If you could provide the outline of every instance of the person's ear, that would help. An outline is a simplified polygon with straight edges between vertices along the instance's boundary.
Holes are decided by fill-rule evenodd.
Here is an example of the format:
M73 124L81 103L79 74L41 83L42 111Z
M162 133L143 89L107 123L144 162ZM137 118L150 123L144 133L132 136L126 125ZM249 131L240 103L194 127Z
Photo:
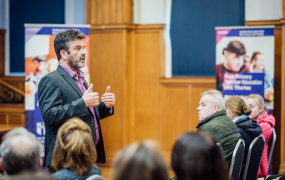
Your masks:
M223 54L226 58L228 55L228 51L225 49L224 48Z
M67 60L68 58L68 52L64 50L62 50L61 49L60 54L62 58L62 59Z
M218 112L220 108L219 107L216 103L214 106L213 114L214 113Z

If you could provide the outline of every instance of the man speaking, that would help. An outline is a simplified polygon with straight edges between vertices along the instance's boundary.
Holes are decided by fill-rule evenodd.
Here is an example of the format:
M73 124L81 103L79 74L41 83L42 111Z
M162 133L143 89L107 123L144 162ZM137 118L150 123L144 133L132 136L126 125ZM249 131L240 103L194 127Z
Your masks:
M85 67L86 56L87 54L84 41L85 36L81 31L73 29L68 30L57 33L54 43L55 52L59 61L59 65L57 69L41 79L38 88L38 96L40 109L45 125L46 132L45 141L45 149L44 166L50 167L57 133L60 126L67 120L72 117L79 117L91 127L94 143L98 152L97 162L104 163L106 160L103 139L100 124L100 120L114 114L115 95L110 92L110 86L107 87L105 93L101 98L101 104L100 100L98 92L92 92L93 84L89 86L85 80L85 75L81 68Z

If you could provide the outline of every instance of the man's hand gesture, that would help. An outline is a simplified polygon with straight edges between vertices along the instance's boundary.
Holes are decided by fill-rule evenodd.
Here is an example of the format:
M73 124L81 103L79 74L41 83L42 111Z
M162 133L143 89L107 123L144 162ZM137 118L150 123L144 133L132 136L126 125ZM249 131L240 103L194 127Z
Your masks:
M89 87L84 93L82 97L86 105L86 107L92 107L96 106L100 103L99 100L99 93L97 92L92 92L93 84L91 83Z
M115 106L115 95L112 93L110 93L110 86L107 86L106 91L101 98L101 101L104 102L104 103L107 108L111 108L114 104Z

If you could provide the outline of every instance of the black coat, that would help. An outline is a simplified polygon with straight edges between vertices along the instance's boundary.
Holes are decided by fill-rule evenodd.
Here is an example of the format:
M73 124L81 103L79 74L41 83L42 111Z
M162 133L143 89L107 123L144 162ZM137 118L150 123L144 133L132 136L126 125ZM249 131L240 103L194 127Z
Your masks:
M245 152L243 160L243 165L242 169L241 176L242 177L244 171L244 167L246 162L246 159L248 152L249 147L254 138L255 138L260 135L261 135L262 131L261 127L260 126L257 122L252 120L246 115L242 115L237 117L237 121L235 121L236 126L237 126L239 131L241 135L241 139L243 139L245 143Z

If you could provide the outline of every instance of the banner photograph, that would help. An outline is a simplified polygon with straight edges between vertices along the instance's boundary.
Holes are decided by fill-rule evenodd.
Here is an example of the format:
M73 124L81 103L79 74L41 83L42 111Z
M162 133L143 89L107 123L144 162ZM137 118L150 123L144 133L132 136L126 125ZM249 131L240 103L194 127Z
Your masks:
M273 113L274 93L274 26L256 27L250 26L252 27L216 27L216 69L217 89L223 92L225 100L232 96L240 96L244 99L251 94L261 94L265 100L269 113Z
M38 85L41 78L52 71L56 70L59 63L55 53L54 46L54 40L56 35L60 32L69 29L78 29L85 34L85 47L88 52L89 50L89 33L90 25L73 25L45 24L25 24L25 100L26 122L26 128L35 134L38 139L44 144L45 131L44 127L44 123L40 112L38 100ZM89 84L90 77L89 70L89 58L87 55L86 65L83 70L86 76L86 80Z

